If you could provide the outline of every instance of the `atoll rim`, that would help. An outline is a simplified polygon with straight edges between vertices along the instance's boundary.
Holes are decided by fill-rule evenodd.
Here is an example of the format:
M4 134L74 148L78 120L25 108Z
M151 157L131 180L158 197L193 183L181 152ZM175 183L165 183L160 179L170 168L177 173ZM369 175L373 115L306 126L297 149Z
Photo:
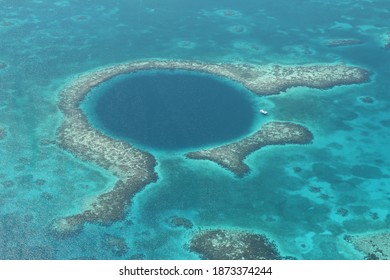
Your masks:
M146 60L114 65L99 69L79 76L68 84L62 91L59 106L64 115L64 119L61 126L57 132L57 142L59 146L84 160L92 162L104 168L119 179L110 191L97 197L95 202L87 209L81 213L67 218L75 219L80 224L87 222L93 222L103 224L109 224L122 218L125 210L129 205L131 197L146 185L156 181L157 175L155 171L156 159L152 154L138 149L129 143L111 138L94 129L88 122L85 115L80 108L80 104L91 91L95 87L117 75L147 70L177 69L212 74L230 79L242 84L257 95L277 94L291 87L302 86L324 89L339 85L367 82L369 77L368 72L362 68L340 65L283 66L277 65L224 64L206 63L197 61L163 60ZM293 124L276 122L267 125L257 133L236 143L205 151L187 154L187 158L196 158L203 159L206 154L215 154L212 160L240 176L244 175L249 169L242 161L248 154L268 144L309 143L312 138L311 133L304 128ZM236 145L238 149L230 149Z
M389 258L387 244L390 220L390 155L388 146L390 142L390 48L389 1L353 0L338 1L229 1L137 0L133 1L17 0L0 3L0 259L115 260L200 260L212 259L384 260Z
M313 138L313 136L311 132L303 126L292 123L284 122L271 122L264 125L255 133L237 142L210 149L196 152L191 152L186 155L188 158L195 159L205 159L213 161L236 174L237 176L241 177L249 172L249 168L243 161L249 154L266 146L271 145L300 144L307 144L311 142Z

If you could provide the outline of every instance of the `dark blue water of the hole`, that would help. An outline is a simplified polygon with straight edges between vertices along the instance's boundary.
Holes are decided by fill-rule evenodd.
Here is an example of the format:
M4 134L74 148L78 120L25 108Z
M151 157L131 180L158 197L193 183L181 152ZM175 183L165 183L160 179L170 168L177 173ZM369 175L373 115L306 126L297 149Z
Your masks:
M144 71L140 73L123 75L118 78L107 81L88 97L90 104L87 110L89 119L96 126L112 136L127 140L132 143L161 150L177 150L219 143L234 139L249 132L255 118L255 109L249 97L251 93L235 83L215 76L184 71L171 71Z

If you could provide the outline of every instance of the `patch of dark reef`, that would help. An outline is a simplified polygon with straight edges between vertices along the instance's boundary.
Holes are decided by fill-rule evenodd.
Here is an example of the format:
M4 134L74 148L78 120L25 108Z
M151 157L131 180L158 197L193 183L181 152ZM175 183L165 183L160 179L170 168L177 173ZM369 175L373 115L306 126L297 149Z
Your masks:
M193 228L193 223L189 220L185 218L176 216L171 216L173 217L170 217L168 222L170 226L177 228L182 228L189 229Z
M215 229L217 230L203 230L196 233L192 238L190 242L190 250L200 254L203 259L214 260L275 260L282 259L275 244L264 235L249 233L244 231Z
M6 131L0 127L0 140L4 139L6 136Z

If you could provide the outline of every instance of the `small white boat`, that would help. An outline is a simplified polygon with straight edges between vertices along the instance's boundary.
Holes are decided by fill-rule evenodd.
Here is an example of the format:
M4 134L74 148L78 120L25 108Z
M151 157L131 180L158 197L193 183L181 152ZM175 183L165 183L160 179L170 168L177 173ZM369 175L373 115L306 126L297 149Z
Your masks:
M260 109L259 112L264 115L268 115L268 112L266 110L262 109Z

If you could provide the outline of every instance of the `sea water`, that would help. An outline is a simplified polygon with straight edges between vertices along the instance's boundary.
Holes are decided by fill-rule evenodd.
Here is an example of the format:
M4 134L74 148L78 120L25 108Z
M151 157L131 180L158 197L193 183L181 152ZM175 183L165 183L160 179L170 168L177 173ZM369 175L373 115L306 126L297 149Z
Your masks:
M87 100L82 104L93 125L115 138L124 139L133 144L138 145L146 149L150 148L163 150L198 149L203 146L231 141L250 132L258 110L255 110L255 104L251 104L251 98L253 94L243 87L227 80L210 75L200 74L187 71L169 71L144 71L140 73L123 75L106 82L88 96Z
M343 236L389 230L390 226L390 155L387 148L390 142L390 118L389 79L390 51L383 48L382 35L389 31L390 1L299 1L283 0L261 1L192 1L172 0L115 1L34 1L2 1L0 12L0 61L8 65L0 70L0 126L7 134L0 142L0 259L72 259L76 258L115 259L141 258L152 259L198 259L197 255L186 250L193 231L169 225L169 217L178 216L191 220L195 229L220 228L242 229L265 234L276 243L282 255L303 259L362 259L362 255L345 243ZM305 88L289 89L286 93L257 99L269 111L270 119L297 122L309 128L314 134L313 144L304 146L266 147L245 159L252 172L242 180L211 162L188 160L179 153L156 152L159 181L147 186L132 199L133 203L126 212L126 218L109 226L86 224L81 234L63 240L50 234L49 226L54 219L79 213L99 194L105 192L116 181L113 176L101 168L77 158L60 148L53 142L63 117L58 108L59 95L63 86L78 74L105 65L140 59L193 59L212 62L301 64L306 63L347 63L367 68L371 73L371 82L361 85L343 86L323 91ZM332 48L325 45L328 39L359 38L361 45ZM122 255L107 246L110 235L121 238L129 249ZM372 96L374 103L361 103L361 96ZM264 120L255 119L254 124L261 124Z

